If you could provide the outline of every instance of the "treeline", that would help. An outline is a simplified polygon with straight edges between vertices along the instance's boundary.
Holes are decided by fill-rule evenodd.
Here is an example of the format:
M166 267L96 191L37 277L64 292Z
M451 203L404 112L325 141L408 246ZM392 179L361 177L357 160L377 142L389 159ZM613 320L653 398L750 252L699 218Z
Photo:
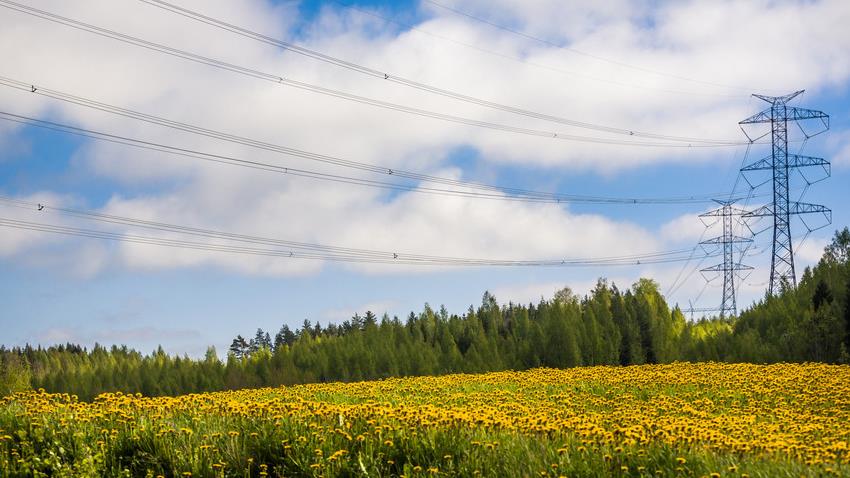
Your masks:
M323 327L306 320L294 331L285 325L273 336L259 328L250 340L237 335L224 362L211 347L202 360L168 355L160 349L148 356L124 347L86 349L71 344L42 348L25 347L9 350L0 348L0 393L12 390L12 386L3 387L4 376L19 389L27 381L32 387L75 394L86 400L101 392L116 390L161 395L323 381L353 381L399 376L523 369L542 366L624 365L678 361L744 361L758 363L788 361L850 362L850 230L838 232L817 266L804 272L797 288L785 287L779 295L763 299L736 318L704 318L695 322L687 321L678 306L669 307L654 281L643 278L624 291L602 279L586 297L578 297L567 288L536 304L499 304L494 296L485 292L481 305L461 315L451 314L443 307L436 311L426 304L419 314L410 313L406 318L356 314L348 321Z

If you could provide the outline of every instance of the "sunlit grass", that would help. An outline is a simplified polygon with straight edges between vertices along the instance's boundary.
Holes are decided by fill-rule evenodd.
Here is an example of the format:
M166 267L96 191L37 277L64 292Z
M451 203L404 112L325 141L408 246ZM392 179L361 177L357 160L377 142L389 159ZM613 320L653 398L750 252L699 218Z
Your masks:
M67 395L27 392L0 401L0 476L480 476L753 476L850 475L850 367L813 364L757 366L708 363L625 367L600 367L395 379L368 382L321 384L153 398L118 393L101 395L91 404Z

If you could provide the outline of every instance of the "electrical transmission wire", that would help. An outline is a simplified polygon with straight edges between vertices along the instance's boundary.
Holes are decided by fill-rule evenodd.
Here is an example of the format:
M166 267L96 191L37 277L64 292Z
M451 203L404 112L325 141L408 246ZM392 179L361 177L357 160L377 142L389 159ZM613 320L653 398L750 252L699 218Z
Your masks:
M56 122L41 120L0 110L0 119L15 123L106 142L222 164L299 177L398 191L467 198L542 203L651 204L680 204L703 203L707 200L694 197L642 198L625 198L569 195L458 181L446 184L445 188L383 181L323 172L240 158L186 148L83 128ZM313 159L310 153L300 154L295 151L285 153L293 156ZM435 176L430 179L421 179L426 182L439 182ZM383 174L394 176L394 170L387 171L381 170Z
M588 58L618 66L659 76L667 77L679 80L713 87L747 92L748 97L754 89L732 85L728 85L710 81L687 77L644 67L612 59L555 43L545 39L506 26L477 16L472 14L446 5L433 0L422 0L437 7L453 13L490 26L498 29L541 44Z
M259 34L252 38L322 61L378 78L465 102L545 121L608 133L672 142L674 144L625 141L594 137L588 137L495 124L392 103L319 86L248 68L142 39L7 0L0 0L0 6L59 24L183 59L267 81L358 103L419 116L475 126L517 133L606 144L614 144L636 146L677 147L725 147L743 144L739 141L685 137L645 132L578 121L497 103L442 89L375 70ZM234 26L235 32L246 36L255 33Z
M331 0L335 3L346 9L390 23L395 24L411 31L457 45L494 57L519 63L543 70L560 74L569 77L575 77L596 82L605 83L628 88L691 96L702 96L736 98L744 96L740 94L736 95L685 91L624 82L619 81L609 78L591 75L578 71L561 68L493 50L445 36L419 27L413 24L401 21L381 14L375 11L360 8L354 4L350 4L337 0Z
M576 135L532 129L517 127L496 123L482 121L456 116L433 112L426 110L405 107L385 102L379 102L380 106L393 110L407 112L422 116L465 125L519 134L559 140L584 142L596 144L617 145L623 145L649 147L698 148L709 148L722 146L710 144L689 144L654 142L638 141L626 141L614 139ZM34 93L38 93L37 86L8 79L4 79L3 84L24 90L28 89ZM358 97L368 104L377 101L362 97Z
M703 239L708 230L706 226L697 241L697 245L691 248L689 258L685 261L676 277L675 277L673 282L667 289L663 295L668 297L672 294L678 291L682 284L688 281L693 274L701 265L704 259L699 261L691 272L680 282L683 274L699 248L699 244Z
M558 202L572 202L624 204L673 204L707 202L717 194L705 194L663 198L625 198L560 194L505 187L436 176L377 165L353 161L278 145L234 135L123 108L90 99L51 89L38 85L0 76L0 85L9 87L77 105L173 129L281 154L378 174L426 182L533 197L547 197ZM29 117L25 119L35 121Z
M0 196L0 202L7 206L25 209L38 214L53 213L116 225L121 225L218 241L214 243L153 236L144 236L0 217L0 226L10 228L124 242L193 249L207 251L303 259L382 264L444 266L547 266L576 267L654 264L682 261L681 255L686 249L607 257L533 260L509 260L453 257L341 247L261 237L139 219L69 208L55 207L46 204Z
M551 198L530 196L509 196L502 194L427 187L388 182L320 172L285 166L264 162L176 147L154 142L136 139L125 136L116 135L28 117L0 111L0 119L21 124L127 146L202 160L222 164L287 175L328 181L339 183L365 186L397 191L483 199L506 200L512 201L558 203L563 201Z
M395 75L313 50L293 43L271 37L203 14L162 0L139 0L139 1L220 29L320 61L351 70L371 77L394 82L405 86L474 104L547 121L612 133L691 143L700 142L728 145L728 141L662 135L577 121L540 113L481 99Z
M685 262L671 285L667 289L664 295L667 296L676 292L697 272L705 260L704 256L690 271L682 280L682 276L684 272L688 267L690 261ZM727 198L727 201L738 200L734 196L743 174L741 170L745 164L749 156L753 142L751 141L747 143L734 184ZM692 251L694 253L701 247L701 243L710 226L708 224L704 229ZM744 209L751 198L755 197L755 189L751 186L744 201ZM742 253L741 257L745 256L747 251L752 244L751 242Z

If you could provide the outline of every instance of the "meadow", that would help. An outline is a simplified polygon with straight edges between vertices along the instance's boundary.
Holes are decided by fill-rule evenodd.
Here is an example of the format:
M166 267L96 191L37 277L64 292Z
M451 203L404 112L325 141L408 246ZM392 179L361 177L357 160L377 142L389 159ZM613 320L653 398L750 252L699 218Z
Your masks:
M366 382L315 384L163 397L116 393L102 394L90 403L69 395L29 391L0 400L0 476L146 476L151 477L384 476L688 476L701 477L850 476L850 366L811 364L758 365L705 363L619 367L590 367L390 379Z

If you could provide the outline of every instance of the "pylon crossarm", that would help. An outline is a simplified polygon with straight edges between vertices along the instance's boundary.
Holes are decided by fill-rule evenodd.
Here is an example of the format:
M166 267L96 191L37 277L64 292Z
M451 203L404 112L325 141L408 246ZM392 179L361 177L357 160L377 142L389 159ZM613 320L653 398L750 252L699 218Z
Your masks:
M828 208L822 205L813 204L797 202L794 202L789 205L789 214L801 214L822 213L826 215L831 218L831 209Z
M715 312L720 310L720 308L716 307L706 307L704 308L690 308L682 310L683 313L688 314L698 313L711 312Z
M820 119L824 120L824 123L827 128L829 127L829 116L825 113L821 111L803 108L793 107L787 107L786 109L787 119L791 121L797 121L815 119Z
M738 236L733 236L726 238L722 236L709 239L700 242L700 244L705 244L710 245L714 244L735 243L746 243L753 242L753 238L746 238Z
M773 160L772 156L770 156L759 160L741 169L741 171L747 171L768 170L773 169Z
M796 168L816 166L828 167L830 163L822 158L792 154L788 154L788 168ZM768 156L749 165L741 169L741 171L773 170L773 156Z
M703 218L710 217L724 217L723 207L715 210L709 211L701 214L697 217ZM733 216L745 214L749 212L741 208L729 207L729 215Z
M750 270L754 268L751 266L739 263L734 263L736 264L732 264L728 267L724 264L718 264L701 269L699 270L702 272L724 272L728 270Z
M801 94L805 92L805 90L799 90L792 93L782 96L777 97L758 94L751 95L769 103L773 105L783 105L792 99Z
M773 205L765 205L747 213L742 217L747 218L758 217L773 216L774 212Z
M739 125L750 124L769 123L773 121L771 114L771 110L769 109L758 113L746 119L739 122Z
M831 218L831 209L821 205L797 202L793 202L788 205L788 214L794 215L803 214L821 213ZM773 205L766 205L749 212L744 215L745 218L755 217L772 216L773 214Z

